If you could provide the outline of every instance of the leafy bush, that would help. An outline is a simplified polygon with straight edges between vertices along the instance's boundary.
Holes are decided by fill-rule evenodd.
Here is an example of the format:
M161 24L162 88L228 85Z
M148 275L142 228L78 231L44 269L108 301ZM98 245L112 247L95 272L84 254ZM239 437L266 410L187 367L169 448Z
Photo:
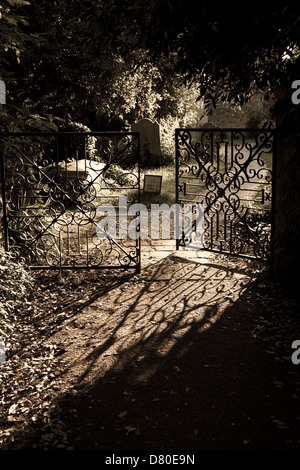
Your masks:
M246 125L247 128L254 129L258 128L260 123L265 117L262 112L259 111L261 110L253 110L249 113Z
M143 160L141 164L141 168L146 169L150 169L163 167L168 166L174 164L174 159L170 154L162 152L161 155L154 155L146 150L144 150L143 155L144 155Z
M29 289L33 284L32 278L29 272L23 264L14 260L11 254L1 251L0 252L0 336L5 336L5 330L10 327L8 320L8 316L20 301L24 300Z

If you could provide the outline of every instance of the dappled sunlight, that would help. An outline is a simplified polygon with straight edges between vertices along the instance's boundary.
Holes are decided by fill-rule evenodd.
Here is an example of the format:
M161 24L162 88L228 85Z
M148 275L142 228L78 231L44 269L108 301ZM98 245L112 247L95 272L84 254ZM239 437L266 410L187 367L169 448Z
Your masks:
M16 404L14 385L5 392L13 401L13 407L7 403L9 418L26 420L28 438L34 448L65 447L76 450L119 449L133 450L158 449L193 449L242 448L250 439L252 448L261 443L260 427L262 415L269 447L274 445L273 436L281 443L281 429L274 429L274 423L287 422L276 404L282 403L283 393L276 384L285 383L282 364L265 352L263 341L257 341L266 305L272 295L265 284L266 277L265 266L257 261L235 258L206 252L196 253L180 250L144 268L140 275L123 272L112 274L94 270L80 275L75 273L41 276L40 287L28 307L22 312L23 334L31 335L34 329L38 338L29 344L9 360L21 391L26 387L30 390L25 398L21 394ZM292 429L295 420L293 403L286 400ZM291 379L289 398L295 392L295 385ZM47 299L48 290L50 304L40 304ZM56 284L55 298L51 289ZM31 315L27 325L25 319Z
M146 381L159 370L162 357L167 357L175 346L192 331L195 336L194 341L198 341L198 335L215 325L222 317L226 308L235 302L243 293L253 278L245 271L210 263L205 264L175 256L169 256L162 261L145 269L139 281L132 279L111 290L105 297L90 304L89 325L85 325L85 338L78 338L78 328L71 329L71 324L64 334L67 342L77 341L78 355L70 366L70 370L80 368L77 377L78 383L89 383L100 378L113 371L114 375L129 364L133 365L132 379L136 381ZM147 373L139 373L139 365L146 360L151 360L151 367L147 367ZM80 316L87 314L86 308L77 318L77 322L81 323Z

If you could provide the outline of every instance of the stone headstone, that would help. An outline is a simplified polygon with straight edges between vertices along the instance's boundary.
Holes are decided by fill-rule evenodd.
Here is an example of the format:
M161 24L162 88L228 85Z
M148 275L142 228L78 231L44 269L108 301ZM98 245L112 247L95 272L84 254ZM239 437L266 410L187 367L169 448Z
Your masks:
M147 118L144 118L139 121L131 126L132 132L139 132L140 136L141 163L144 163L153 156L161 157L160 134L160 129L158 123L154 122Z

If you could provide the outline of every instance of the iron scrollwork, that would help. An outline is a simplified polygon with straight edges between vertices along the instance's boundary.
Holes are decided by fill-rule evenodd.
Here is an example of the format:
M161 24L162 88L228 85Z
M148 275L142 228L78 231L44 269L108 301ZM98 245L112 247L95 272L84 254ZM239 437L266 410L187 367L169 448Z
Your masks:
M270 254L271 240L272 180L272 173L274 133L269 129L246 130L234 129L177 129L176 135L177 203L202 203L204 210L204 248L210 250L267 260ZM184 235L177 246L184 246Z
M139 240L126 240L110 237L100 239L97 235L97 226L99 222L97 215L97 207L107 201L116 206L120 195L128 195L133 202L139 202L140 181L139 158L139 141L138 134L130 133L47 133L1 134L3 158L3 186L7 247L26 260L32 268L85 268L118 267L139 269L140 263Z

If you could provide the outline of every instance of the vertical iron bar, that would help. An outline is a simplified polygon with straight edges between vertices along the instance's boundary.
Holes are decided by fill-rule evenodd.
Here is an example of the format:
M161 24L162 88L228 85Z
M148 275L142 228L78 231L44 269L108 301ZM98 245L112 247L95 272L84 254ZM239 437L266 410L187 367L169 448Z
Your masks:
M179 183L179 148L178 142L179 136L179 129L175 129L175 183L176 205L180 204L179 203L179 191L178 187ZM176 228L180 227L179 223L180 223L179 219L180 215L179 215L176 210L175 218L174 216L175 223L175 233L177 234L176 239L176 250L179 250L180 245L179 232Z
M56 171L58 175L59 169L59 148L58 133L55 137L56 149Z
M231 218L230 223L230 237L229 248L229 252L232 253L232 231L233 223Z
M231 137L231 167L235 166L234 165L234 155L233 140L233 132L231 129L230 133Z
M211 162L213 166L214 163L214 130L212 130L211 133Z
M83 152L83 156L85 164L84 163L85 170L84 170L86 173L86 168L87 152L87 144L86 139L89 139L90 135L86 136L83 136L84 140Z
M61 270L62 266L62 244L61 229L59 232L59 253L60 261L59 259L60 268Z
M78 162L78 148L75 149L76 166L76 176L77 180L79 179L79 175Z
M276 209L276 190L277 168L277 152L278 138L276 129L272 131L273 135L273 141L272 164L272 176L271 180L272 184L271 213L271 227L270 254L270 258L269 262L272 273L274 269L274 261L275 239L275 231Z
M216 150L217 166L217 172L221 171L220 170L220 143L218 142L216 142Z
M89 265L89 249L88 230L86 230L86 254L87 258L86 259L86 264L88 268Z
M140 156L140 136L141 135L137 134L138 135L132 138L132 143L136 138L137 140L137 150L138 156L137 160L138 166L137 172L138 170L138 203L140 206L141 198L141 186L140 181L141 177L140 170L140 166L141 161ZM141 230L138 237L136 237L136 244L137 260L136 273L139 274L141 273ZM141 223L141 211L139 211L139 227Z
M67 254L69 257L70 253L70 237L69 224L67 224Z
M80 223L78 224L77 233L77 243L78 255L81 255L81 243L80 228Z

